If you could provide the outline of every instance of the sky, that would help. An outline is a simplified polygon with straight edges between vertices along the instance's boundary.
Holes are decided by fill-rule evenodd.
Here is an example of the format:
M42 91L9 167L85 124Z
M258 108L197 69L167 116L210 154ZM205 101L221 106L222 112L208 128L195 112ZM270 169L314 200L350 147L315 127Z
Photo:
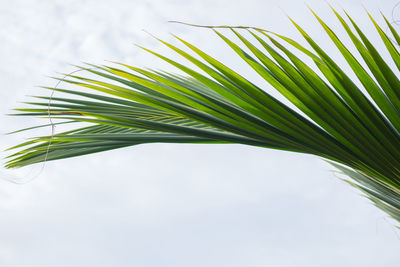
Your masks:
M400 236L387 216L332 172L333 168L317 157L238 145L214 145L149 144L138 146L13 170L0 169L0 249L0 266L13 267L39 266L44 267L97 266L187 267L292 266L303 267L332 266L396 267L400 261ZM142 30L147 31L167 41L178 44L169 33L174 33L198 46L259 84L272 95L274 90L252 72L209 30L167 23L171 20L210 25L248 25L270 29L299 40L299 35L287 20L286 13L300 24L330 53L338 55L307 8L308 3L333 29L339 29L326 1L244 1L208 0L138 1L120 0L106 1L14 0L0 4L0 79L2 86L0 93L0 151L18 143L35 133L28 132L8 136L3 133L31 125L36 120L5 116L31 95L50 95L49 91L36 87L40 85L54 86L56 82L48 77L73 71L73 64L88 62L104 64L106 59L143 67L172 70L169 66L137 48L136 43L175 58L173 54ZM365 13L364 7L377 17L380 10L389 17L397 1L328 1L336 8L345 8L368 33L371 38L376 37ZM394 9L394 18L400 19L400 9ZM343 59L337 56L337 61L343 64ZM48 135L51 129L43 129Z

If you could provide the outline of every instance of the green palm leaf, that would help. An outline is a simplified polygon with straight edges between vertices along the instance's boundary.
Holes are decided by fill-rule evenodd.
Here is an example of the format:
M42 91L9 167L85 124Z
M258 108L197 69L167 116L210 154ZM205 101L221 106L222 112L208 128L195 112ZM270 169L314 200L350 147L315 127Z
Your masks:
M233 40L226 37L222 31L213 30L240 58L283 96L292 103L295 109L286 105L261 88L227 66L181 38L175 37L190 53L172 44L158 40L194 65L196 69L184 65L156 52L142 48L181 71L184 75L172 74L168 72L147 70L124 64L113 66L98 66L78 67L98 78L88 78L72 75L62 81L87 90L55 89L62 97L37 97L38 101L26 103L31 107L19 109L16 115L50 117L72 125L76 125L75 129L49 136L39 136L12 148L17 151L10 155L6 164L8 168L19 167L41 162L77 156L145 143L236 143L316 155L325 159L350 178L348 182L363 192L378 207L400 223L400 81L395 70L391 69L379 52L347 13L345 18L333 10L359 55L354 55L331 29L313 12L317 20L342 55L359 81L352 81L345 71L298 25L291 21L310 46L312 51L291 39L275 33L256 28L236 27L223 27L233 32L237 39ZM399 36L388 20L384 18L396 42L370 17L395 65L400 69ZM300 55L308 57L315 63L315 69L300 59Z

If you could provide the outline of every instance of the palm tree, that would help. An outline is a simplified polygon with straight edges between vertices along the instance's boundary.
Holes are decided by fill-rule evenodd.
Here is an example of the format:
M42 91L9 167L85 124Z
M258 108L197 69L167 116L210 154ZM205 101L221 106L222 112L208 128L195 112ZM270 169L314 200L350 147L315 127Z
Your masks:
M348 182L363 192L375 205L400 223L400 79L346 11L344 16L333 10L361 58L357 58L328 26L313 12L318 21L345 59L362 86L358 86L346 73L301 27L291 20L313 50L308 49L294 40L266 30L248 27L208 26L246 63L283 96L289 100L298 110L282 103L258 86L193 45L180 38L176 37L185 47L198 55L194 56L172 44L159 40L198 68L191 68L148 49L143 49L164 60L185 74L181 75L144 69L118 63L112 66L89 65L78 68L95 75L98 79L84 77L71 74L58 80L89 89L77 90L43 87L64 94L64 97L37 97L39 102L29 102L31 108L15 109L23 116L42 116L60 120L59 124L70 123L77 126L71 130L47 136L39 136L11 148L20 150L10 155L6 164L7 168L22 167L31 164L77 156L146 143L207 143L212 144L235 143L315 155L328 161L341 172L349 177ZM386 18L382 15L391 32L390 38L368 13L396 67L400 70L400 36ZM233 32L239 40L233 41L222 34L224 28ZM308 57L316 64L313 68L300 59L299 55ZM43 127L49 124L29 128Z

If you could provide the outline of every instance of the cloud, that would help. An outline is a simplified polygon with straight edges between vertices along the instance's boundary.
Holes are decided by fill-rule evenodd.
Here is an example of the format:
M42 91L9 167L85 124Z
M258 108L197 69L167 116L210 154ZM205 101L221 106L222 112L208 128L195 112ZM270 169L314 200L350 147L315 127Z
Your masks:
M390 225L383 219L384 215L354 190L331 174L329 166L315 157L238 145L187 145L153 144L133 147L85 157L48 163L40 176L27 184L21 186L0 179L0 265L11 267L36 266L99 266L257 266L397 266L399 259L399 242ZM295 1L169 1L29 1L17 0L1 6L2 65L0 69L3 85L1 92L1 112L6 113L27 95L49 93L32 86L40 84L54 85L45 75L54 75L54 71L69 72L73 68L66 64L87 61L102 63L104 59L121 61L136 65L159 68L169 67L137 48L132 44L139 43L175 58L179 58L141 30L145 29L166 40L175 42L168 32L173 32L194 43L263 85L266 90L271 89L251 72L209 31L165 22L171 19L203 24L238 24L264 26L290 34L295 34L277 5L292 15L318 37L321 33L304 5ZM1 131L10 131L31 124L25 119L0 117ZM29 133L2 137L0 144L4 148L19 141ZM371 8L379 7L389 12L394 3L370 1L364 4ZM358 13L363 8L355 1L338 2L351 12ZM318 11L328 14L326 5L313 0L310 5ZM20 177L29 176L41 170L38 164L30 174L28 169L15 173ZM321 43L329 47L326 39L320 38ZM366 22L365 16L359 16L361 23Z

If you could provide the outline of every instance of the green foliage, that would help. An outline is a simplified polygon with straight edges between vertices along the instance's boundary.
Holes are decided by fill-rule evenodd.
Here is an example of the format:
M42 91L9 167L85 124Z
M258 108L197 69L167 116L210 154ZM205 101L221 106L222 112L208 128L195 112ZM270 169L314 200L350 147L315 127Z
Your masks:
M314 13L316 18L359 80L360 87L346 73L299 25L291 21L310 46L311 50L288 38L275 33L256 28L228 27L237 37L236 42L228 38L214 28L216 34L246 63L283 96L289 100L301 113L277 100L266 91L188 42L176 37L196 57L169 43L159 40L198 68L193 69L148 49L144 49L180 70L185 76L137 68L129 65L79 67L99 78L93 79L70 74L64 82L89 89L79 90L46 88L62 93L66 97L38 97L39 102L30 102L31 108L17 109L20 113L14 115L49 117L77 125L75 129L50 136L39 136L12 148L20 149L9 157L6 167L11 168L47 161L72 157L140 144L159 142L182 143L235 143L316 155L327 160L351 179L350 184L358 188L391 217L400 222L400 83L396 74L348 14L346 19L333 10L363 62L352 53L331 29ZM385 17L386 23L394 37L389 37L371 16L372 22L396 66L400 69L399 36ZM299 55L309 57L315 64L314 69L300 59ZM251 41L242 31L250 34ZM80 122L90 123L83 127Z

